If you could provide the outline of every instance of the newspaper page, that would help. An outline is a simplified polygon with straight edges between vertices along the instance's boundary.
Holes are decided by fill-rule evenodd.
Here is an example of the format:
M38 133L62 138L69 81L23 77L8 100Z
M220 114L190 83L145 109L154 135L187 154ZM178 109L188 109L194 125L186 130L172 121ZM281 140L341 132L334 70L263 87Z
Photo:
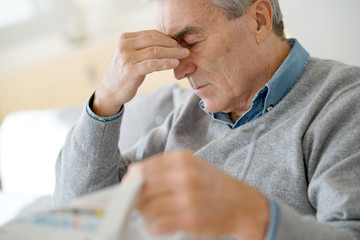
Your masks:
M65 240L186 240L200 239L191 237L183 233L177 233L166 236L159 236L157 237L149 235L146 230L146 223L139 213L134 210L134 206L139 191L143 183L143 179L132 179L92 194L83 197L75 201L71 204L65 207L38 214L28 217L17 218L0 228L0 240ZM234 239L232 238L220 238L223 239Z

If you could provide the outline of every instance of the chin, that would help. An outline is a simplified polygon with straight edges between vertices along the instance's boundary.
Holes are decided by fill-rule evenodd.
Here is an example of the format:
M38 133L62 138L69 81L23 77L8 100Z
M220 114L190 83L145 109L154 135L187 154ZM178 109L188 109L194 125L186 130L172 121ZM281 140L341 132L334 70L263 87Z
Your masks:
M204 99L202 99L204 103L205 109L208 112L212 113L221 112L225 112L222 110L225 110L218 105L220 104L216 104L215 105L214 100Z

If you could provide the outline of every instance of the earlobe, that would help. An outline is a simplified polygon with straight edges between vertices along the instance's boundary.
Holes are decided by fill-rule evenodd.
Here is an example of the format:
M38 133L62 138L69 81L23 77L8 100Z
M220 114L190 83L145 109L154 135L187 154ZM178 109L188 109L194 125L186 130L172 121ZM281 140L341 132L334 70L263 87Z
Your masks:
M263 43L272 31L272 25L273 11L271 3L269 0L259 0L255 2L255 14L256 22L257 26L255 34L257 44L259 44Z

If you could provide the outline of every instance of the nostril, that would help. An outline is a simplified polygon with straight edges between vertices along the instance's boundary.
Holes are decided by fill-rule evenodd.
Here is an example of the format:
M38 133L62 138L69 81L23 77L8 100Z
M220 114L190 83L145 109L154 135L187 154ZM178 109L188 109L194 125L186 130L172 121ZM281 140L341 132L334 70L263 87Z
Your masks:
M180 80L184 78L185 77L182 77L180 72L179 72L177 68L175 68L174 71L174 77L178 80Z
M190 75L195 72L197 68L194 64L187 61L184 61L180 60L180 63L178 67L174 68L174 75L177 80L180 80Z

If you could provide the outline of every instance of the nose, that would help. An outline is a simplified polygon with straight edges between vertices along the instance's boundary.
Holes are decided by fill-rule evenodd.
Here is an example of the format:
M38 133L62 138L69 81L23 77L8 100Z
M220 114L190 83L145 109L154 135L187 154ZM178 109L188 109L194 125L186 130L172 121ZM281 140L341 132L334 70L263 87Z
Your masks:
M174 70L174 75L177 80L180 80L195 72L197 68L195 64L191 62L187 59L182 59L179 64Z

